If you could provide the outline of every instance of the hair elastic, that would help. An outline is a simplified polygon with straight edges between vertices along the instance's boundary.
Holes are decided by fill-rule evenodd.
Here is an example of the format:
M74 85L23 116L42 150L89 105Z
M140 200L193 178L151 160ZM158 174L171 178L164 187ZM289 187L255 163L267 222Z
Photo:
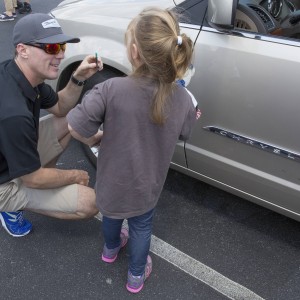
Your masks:
M182 37L181 36L177 36L177 45L182 45Z

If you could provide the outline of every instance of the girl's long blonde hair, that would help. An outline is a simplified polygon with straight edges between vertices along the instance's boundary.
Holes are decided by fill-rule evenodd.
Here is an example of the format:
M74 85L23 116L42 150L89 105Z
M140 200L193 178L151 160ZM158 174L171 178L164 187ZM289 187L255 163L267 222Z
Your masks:
M133 70L132 76L145 76L154 79L157 83L157 88L154 95L151 114L154 123L162 125L165 121L166 117L165 111L166 103L176 79L183 77L191 63L193 51L193 43L189 37L184 34L180 34L177 14L169 10L165 10L158 8L146 8L139 15L132 20L128 26L125 38L126 45L136 44L141 63L138 67Z

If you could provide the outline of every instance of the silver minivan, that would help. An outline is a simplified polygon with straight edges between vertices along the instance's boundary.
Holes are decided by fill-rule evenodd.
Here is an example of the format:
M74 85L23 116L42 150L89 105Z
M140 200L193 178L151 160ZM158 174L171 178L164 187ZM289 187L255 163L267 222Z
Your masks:
M300 0L189 0L183 1L173 0L66 0L50 13L57 19L67 34L74 35L74 29L82 41L78 44L69 44L62 64L59 78L51 83L54 89L59 90L68 82L70 75L86 55L98 52L105 65L105 70L96 74L89 82L86 89L90 89L95 84L113 76L123 76L130 73L131 69L126 54L124 43L124 33L130 20L146 6L157 6L175 9L182 14L181 21L181 31L187 34L193 39L195 46L195 55L193 63L194 75L190 78L188 88L195 96L198 101L202 114L190 140L186 144L179 142L175 151L171 167L181 172L263 206L300 221L300 139L297 133L300 128L300 42Z

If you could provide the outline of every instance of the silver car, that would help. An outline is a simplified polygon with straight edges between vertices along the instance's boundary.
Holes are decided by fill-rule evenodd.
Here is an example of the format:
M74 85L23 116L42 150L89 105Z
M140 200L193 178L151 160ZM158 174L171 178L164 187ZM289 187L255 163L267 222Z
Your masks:
M62 64L59 79L51 83L54 89L59 90L68 82L70 75L85 56L97 52L101 57L105 65L105 70L96 74L89 82L87 90L97 83L114 76L123 76L131 72L131 68L126 56L124 41L124 33L130 20L146 6L156 6L175 9L182 14L180 29L193 39L195 46L195 55L193 63L195 72L189 83L188 88L198 100L202 113L191 138L186 144L179 142L173 158L171 167L181 172L263 206L300 221L300 140L298 132L300 128L300 50L300 0L189 0L185 1L157 0L82 0L70 1L63 2L50 13L61 23L65 33L78 36L82 41L78 44L69 44Z

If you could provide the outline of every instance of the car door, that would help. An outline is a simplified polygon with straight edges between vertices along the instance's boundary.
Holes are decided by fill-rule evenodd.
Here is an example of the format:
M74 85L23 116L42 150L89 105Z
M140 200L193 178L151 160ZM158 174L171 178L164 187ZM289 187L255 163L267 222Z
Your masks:
M221 32L204 23L195 45L195 73L188 87L198 100L202 115L190 139L185 147L189 174L197 178L279 212L300 220L300 141L298 132L300 127L300 85L299 81L300 57L300 44L298 40L236 29L231 31Z

